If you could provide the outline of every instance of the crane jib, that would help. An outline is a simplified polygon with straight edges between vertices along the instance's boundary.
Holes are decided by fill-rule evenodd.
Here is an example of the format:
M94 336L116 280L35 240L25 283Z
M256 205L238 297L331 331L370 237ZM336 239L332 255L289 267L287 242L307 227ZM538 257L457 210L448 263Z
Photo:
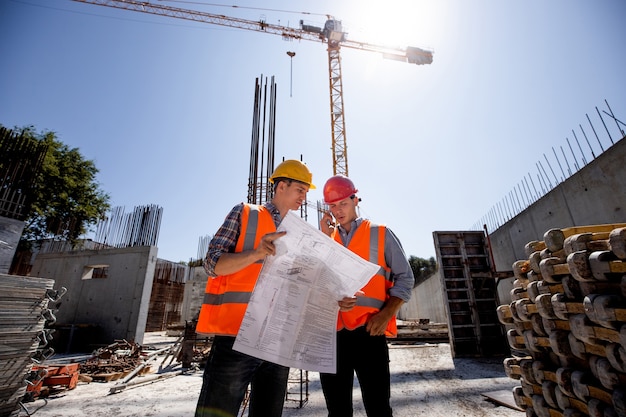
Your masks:
M331 102L330 111L332 138L333 160L333 175L339 174L348 175L343 98L343 87L339 52L341 47L381 53L386 58L418 65L432 64L434 52L415 47L399 48L382 46L346 39L346 34L343 30L341 21L329 16L323 28L306 24L300 19L300 28L292 28L268 23L264 20L250 20L179 8L137 0L72 0L79 2L116 8L157 15L266 33L278 35L285 39L310 40L328 44L329 73Z

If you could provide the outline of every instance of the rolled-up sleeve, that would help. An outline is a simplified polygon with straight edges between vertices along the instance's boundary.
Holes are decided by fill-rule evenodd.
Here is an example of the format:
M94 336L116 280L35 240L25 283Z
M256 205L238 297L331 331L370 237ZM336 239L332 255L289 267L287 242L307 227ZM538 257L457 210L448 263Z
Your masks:
M398 297L406 302L410 300L411 295L415 280L413 272L402 247L399 241L393 232L388 228L386 228L385 243L384 252L385 250L385 260L391 271L391 279L395 284L390 288L389 293L392 296Z
M216 264L222 253L231 253L235 251L237 240L238 240L241 227L241 216L243 208L243 202L233 207L226 217L223 223L210 241L208 250L203 262L203 266L209 277L213 277L217 276L214 269Z

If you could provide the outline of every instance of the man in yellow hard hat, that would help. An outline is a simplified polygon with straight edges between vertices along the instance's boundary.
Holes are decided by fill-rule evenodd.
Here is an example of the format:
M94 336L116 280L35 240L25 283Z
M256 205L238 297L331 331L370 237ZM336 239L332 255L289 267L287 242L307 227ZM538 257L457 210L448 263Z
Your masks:
M242 203L236 205L230 212L210 242L204 262L204 267L209 277L196 329L197 333L214 336L210 354L204 371L202 387L195 413L196 417L237 416L247 388L250 383L249 417L281 417L285 397L289 368L235 351L232 348L248 303L266 256L275 254L274 241L287 232L277 232L277 227L290 210L298 210L305 201L308 190L314 188L311 173L305 164L297 160L286 160L277 166L269 180L273 185L273 198L262 205Z

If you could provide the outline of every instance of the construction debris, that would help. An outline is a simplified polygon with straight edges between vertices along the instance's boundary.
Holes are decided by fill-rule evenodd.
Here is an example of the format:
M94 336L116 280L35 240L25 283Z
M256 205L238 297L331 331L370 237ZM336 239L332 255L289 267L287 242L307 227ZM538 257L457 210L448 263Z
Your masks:
M118 340L108 346L98 349L82 363L58 364L52 363L33 366L28 378L28 386L24 401L29 402L37 398L44 398L61 391L74 389L79 381L84 382L106 382L119 381L110 391L110 393L120 392L126 388L137 383L131 381L135 376L149 374L152 369L152 360L159 355L164 356L158 370L158 374L150 378L151 381L182 373L182 369L175 372L172 368L176 354L180 349L183 338L181 337L177 342L164 348L152 350L143 347L137 343L124 340ZM166 367L164 365L169 358L169 362ZM146 379L140 382L145 383Z
M136 368L142 365L142 369L146 371L144 363L144 355L141 345L123 340L119 340L111 344L95 351L93 357L84 362L80 367L81 374L87 375L97 382L107 382L117 380L127 375Z
M26 378L28 382L26 389L26 393L23 401L28 402L37 397L46 397L55 392L74 389L77 385L79 380L79 363L72 363L69 364L33 365L29 374Z

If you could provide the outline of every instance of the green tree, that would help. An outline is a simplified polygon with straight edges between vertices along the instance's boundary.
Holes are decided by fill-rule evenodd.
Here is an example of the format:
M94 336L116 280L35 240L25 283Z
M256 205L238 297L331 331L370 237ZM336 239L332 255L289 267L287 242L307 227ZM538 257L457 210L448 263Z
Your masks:
M34 201L25 222L25 227L20 242L20 249L29 249L32 243L50 238L69 241L73 243L93 225L103 218L110 207L108 194L101 190L96 178L98 171L93 161L85 159L77 148L71 148L59 141L55 133L49 131L37 133L32 125L15 130L27 137L46 143L48 148L41 170L37 178L34 189Z
M424 281L430 275L437 271L437 264L435 258L431 257L428 259L421 258L411 255L408 260L414 274L415 280L415 286Z

